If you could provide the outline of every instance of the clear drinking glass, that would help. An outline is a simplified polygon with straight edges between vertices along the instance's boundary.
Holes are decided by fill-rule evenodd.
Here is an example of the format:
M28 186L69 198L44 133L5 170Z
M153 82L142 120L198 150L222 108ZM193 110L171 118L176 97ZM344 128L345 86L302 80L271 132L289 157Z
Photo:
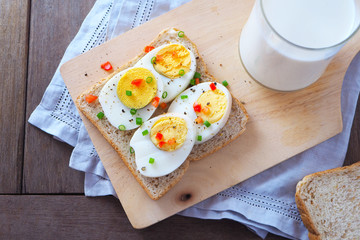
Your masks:
M360 0L347 1L347 4L353 5L344 5L344 0L256 0L249 18L242 31L239 43L239 48L241 60L245 68L252 78L264 86L275 90L286 91L292 91L304 88L315 82L323 73L331 60L335 55L356 32L359 28L360 22ZM324 4L327 11L341 11L341 17L337 16L333 18L334 24L330 27L328 32L322 27L317 26L317 16L305 16L301 19L302 15L294 21L301 21L296 23L289 21L294 16L287 16L287 14L301 13L300 6L295 6L298 1L303 2L308 2L309 6L304 6L304 10L308 7L312 7L312 4ZM313 31L312 34L306 33L296 31L303 31L295 26L303 21L308 26L303 29ZM282 7L289 9L289 13L283 11L282 14L276 13L278 7ZM334 4L341 5L333 9L329 8L329 4L335 1L341 1ZM333 29L335 32L339 29L339 34L333 34ZM291 13L290 8L297 9ZM322 15L321 10L317 14ZM347 31L343 30L346 25ZM329 41L331 37L333 41ZM348 23L343 21L348 20Z

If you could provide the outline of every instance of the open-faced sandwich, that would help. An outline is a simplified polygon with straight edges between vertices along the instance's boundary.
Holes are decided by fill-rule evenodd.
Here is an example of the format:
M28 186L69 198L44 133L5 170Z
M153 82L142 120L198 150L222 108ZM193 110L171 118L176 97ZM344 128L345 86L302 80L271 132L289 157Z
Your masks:
M244 132L248 116L244 106L232 96L228 89L228 83L218 81L208 73L204 62L198 52L194 43L190 41L184 33L175 28L170 28L161 32L155 40L143 49L141 54L96 84L77 98L76 104L81 111L98 129L119 155L136 179L151 198L155 200L159 199L180 180L189 166L190 161L198 160L220 149Z

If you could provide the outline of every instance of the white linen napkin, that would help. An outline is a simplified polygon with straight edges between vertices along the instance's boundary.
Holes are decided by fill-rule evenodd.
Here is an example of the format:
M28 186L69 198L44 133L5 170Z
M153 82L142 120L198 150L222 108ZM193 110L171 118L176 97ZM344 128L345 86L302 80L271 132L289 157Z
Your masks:
M226 218L241 222L263 238L269 232L293 239L307 239L307 231L302 222L294 200L294 196L296 183L306 175L318 171L341 166L345 157L357 99L360 88L360 58L358 54L357 70L347 73L343 84L342 95L343 132L336 136L282 163L181 212L180 215L210 219L217 219ZM57 138L75 147L70 159L70 167L85 172L84 192L86 196L116 195L107 175L66 88L58 68L40 103L29 119L30 123ZM105 39L109 39L124 32L189 1L141 0L98 0L84 21L78 33L67 49L60 64L102 43Z

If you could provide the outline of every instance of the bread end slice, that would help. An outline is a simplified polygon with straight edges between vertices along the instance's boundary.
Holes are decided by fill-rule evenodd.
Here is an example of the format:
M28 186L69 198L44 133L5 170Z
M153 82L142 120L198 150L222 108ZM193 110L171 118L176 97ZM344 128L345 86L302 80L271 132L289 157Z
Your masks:
M349 166L337 168L316 173L306 176L297 184L295 198L297 206L304 224L307 228L309 232L309 239L319 239L323 240L328 239L360 239L360 162Z

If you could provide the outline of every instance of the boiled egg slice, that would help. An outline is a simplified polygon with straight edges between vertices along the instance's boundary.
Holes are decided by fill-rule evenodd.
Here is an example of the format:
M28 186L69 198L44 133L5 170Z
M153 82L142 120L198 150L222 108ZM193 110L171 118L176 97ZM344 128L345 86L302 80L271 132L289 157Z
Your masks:
M130 146L134 149L137 169L141 174L147 177L159 177L167 175L177 169L186 159L194 146L196 133L195 127L193 121L185 115L177 113L167 113L156 117L149 120L136 130L130 142Z
M195 124L197 133L196 142L195 144L200 144L210 139L218 133L222 127L224 127L229 117L232 104L232 97L227 88L220 84L212 82L204 82L190 88L181 93L171 104L167 112L176 112L181 113L189 117Z
M164 90L162 97L162 101L168 102L172 100L180 93L185 90L188 86L195 73L196 67L196 61L194 53L183 45L178 43L169 44L163 45L154 49L148 53L135 64L135 67L142 67L153 70L157 73L156 77L163 82Z
M120 72L112 77L103 87L99 95L99 101L103 109L105 115L108 120L113 126L122 130L130 130L139 127L144 122L148 120L156 110L157 104L153 104L154 101L158 103L163 92L163 85L162 81L157 79L155 72L148 69L139 67L133 67Z

